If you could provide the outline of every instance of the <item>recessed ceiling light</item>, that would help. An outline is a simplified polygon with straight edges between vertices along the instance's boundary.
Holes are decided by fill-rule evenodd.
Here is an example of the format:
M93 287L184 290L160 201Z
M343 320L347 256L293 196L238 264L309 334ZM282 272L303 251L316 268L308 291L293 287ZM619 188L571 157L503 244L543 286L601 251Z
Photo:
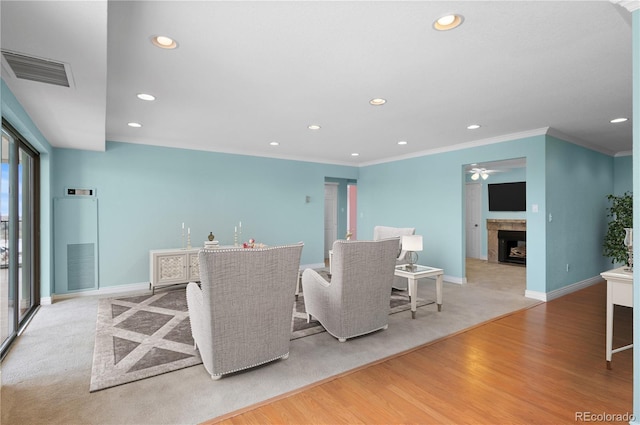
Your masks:
M406 141L398 141L397 144L400 145L407 145L408 142Z
M443 16L436 20L433 25L434 29L441 31L445 31L453 29L457 27L462 24L464 18L460 15L454 14L449 14L444 16Z
M140 93L136 95L139 99L147 101L151 101L155 100L155 96L154 96L150 94L142 93Z
M351 156L355 157L359 156L359 153L351 153Z
M322 126L313 124L308 126L308 129L313 130L319 130L321 127Z
M154 36L151 40L154 45L160 48L167 49L174 49L178 46L176 41L166 36Z
M374 98L369 101L370 104L374 106L378 106L382 105L386 103L386 100L381 98Z
M142 127L142 124L141 124L137 122L129 122L127 125L134 128L138 128Z
M279 146L279 142L277 142L274 141L269 143L271 146Z
M477 124L473 124L468 126L467 125L467 129L472 130L480 128L481 126Z
M610 122L613 123L618 123L625 122L629 119L628 118L624 118L623 117L619 118L616 118L611 120Z

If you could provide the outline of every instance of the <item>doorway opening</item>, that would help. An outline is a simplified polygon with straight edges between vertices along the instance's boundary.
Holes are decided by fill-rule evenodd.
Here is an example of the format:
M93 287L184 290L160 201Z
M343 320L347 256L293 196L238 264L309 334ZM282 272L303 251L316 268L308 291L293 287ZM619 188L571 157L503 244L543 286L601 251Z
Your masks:
M526 218L526 211L492 211L489 206L488 185L496 183L521 182L526 180L526 157L480 163L474 163L463 166L465 199L465 276L468 283L476 283L484 285L496 285L498 289L523 294L526 290L526 232L523 236L505 235L505 241L502 246L506 251L505 261L499 263L489 261L493 255L499 255L489 242L488 235L487 223L499 218L508 221L520 221ZM523 266L513 268L513 264Z
M324 254L325 264L328 262L329 254L335 240L348 238L353 240L357 239L357 184L356 180L350 179L325 177L325 184L324 225Z

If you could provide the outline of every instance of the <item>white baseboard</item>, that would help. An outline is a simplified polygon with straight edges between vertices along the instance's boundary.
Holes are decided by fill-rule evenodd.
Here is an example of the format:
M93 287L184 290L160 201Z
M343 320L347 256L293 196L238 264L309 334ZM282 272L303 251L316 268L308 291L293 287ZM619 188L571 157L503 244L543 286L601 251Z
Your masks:
M546 302L585 288L593 285L602 281L602 277L599 275L591 278L586 279L582 281L574 283L558 289L545 293L537 291L533 291L525 290L525 297L535 299Z
M58 300L81 297L90 297L98 295L105 295L132 292L150 291L149 286L149 282L142 282L138 283L132 283L124 285L110 286L89 291L70 292L66 294L54 294L49 297L44 297L40 298L40 305L49 305ZM462 284L467 283L467 277L462 278L453 276L443 275L443 281L448 282ZM317 263L313 264L300 264L300 270L309 269L317 269L325 267L324 263Z
M536 291L525 290L525 297L528 298L535 299L537 300L546 302L547 300L547 294L542 292Z
M149 282L142 282L140 283L136 283L100 288L95 290L72 292L64 294L54 294L49 297L42 297L40 301L40 305L50 305L57 300L60 300L88 296L105 295L131 292L146 291L150 291L149 286ZM303 270L307 268L312 268L316 269L325 267L324 263L301 265L299 270Z
M49 297L41 297L40 301L40 305L50 305L57 300L69 299L72 298L90 296L115 294L138 291L150 291L149 286L149 282L139 282L141 283L136 283L100 288L95 290L72 292L64 294L54 294ZM312 268L316 269L325 267L325 263L317 263L313 264L300 265L300 270L303 270L307 268Z
M50 297L45 297L41 298L41 305L48 305L57 300L67 299L80 297L101 295L105 295L139 291L145 291L152 292L149 288L149 282L142 282L140 283L136 283L100 288L96 290L82 291L74 292L63 294L54 294Z
M465 277L460 277L445 275L443 275L443 281L452 283L461 284L466 284L467 282L467 278Z

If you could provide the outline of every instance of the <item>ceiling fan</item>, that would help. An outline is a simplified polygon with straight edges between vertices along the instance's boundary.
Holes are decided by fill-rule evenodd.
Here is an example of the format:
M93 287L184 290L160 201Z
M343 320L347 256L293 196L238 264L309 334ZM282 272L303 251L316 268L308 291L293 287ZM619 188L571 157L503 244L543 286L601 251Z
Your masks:
M489 176L489 175L493 173L499 172L502 170L494 170L483 168L479 168L475 167L477 168L472 168L468 171L471 175L471 179L475 181L479 179L480 177L484 180L486 180Z

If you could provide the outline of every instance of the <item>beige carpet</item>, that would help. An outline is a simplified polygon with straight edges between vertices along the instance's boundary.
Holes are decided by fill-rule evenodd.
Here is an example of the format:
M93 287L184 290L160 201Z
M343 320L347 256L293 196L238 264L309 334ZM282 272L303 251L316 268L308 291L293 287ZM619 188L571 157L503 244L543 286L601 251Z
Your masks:
M98 305L101 297L83 297L61 300L42 307L24 333L19 337L2 364L1 423L5 425L21 424L137 424L195 424L314 383L434 340L513 311L535 305L540 301L524 298L524 281L515 275L510 282L517 290L477 277L473 279L468 273L468 284L463 285L445 282L443 286L443 309L439 313L434 304L420 308L414 321L409 311L389 315L389 329L341 343L325 332L292 341L289 359L253 369L228 379L213 381L202 366L196 366L92 393L88 391L91 374ZM434 280L426 279L418 285L418 296L427 299L434 299ZM502 282L508 275L525 269L505 265L497 271ZM432 358L433 362L446 362L447 358Z
M101 299L99 303L96 325L96 333L91 378L89 390L93 392L175 371L202 363L199 353L194 347L184 288L170 290L136 296ZM318 321L312 320L307 324L303 293L293 304L291 341L326 331ZM390 315L411 309L407 291L393 290L390 299ZM418 298L416 307L421 307L434 302Z

